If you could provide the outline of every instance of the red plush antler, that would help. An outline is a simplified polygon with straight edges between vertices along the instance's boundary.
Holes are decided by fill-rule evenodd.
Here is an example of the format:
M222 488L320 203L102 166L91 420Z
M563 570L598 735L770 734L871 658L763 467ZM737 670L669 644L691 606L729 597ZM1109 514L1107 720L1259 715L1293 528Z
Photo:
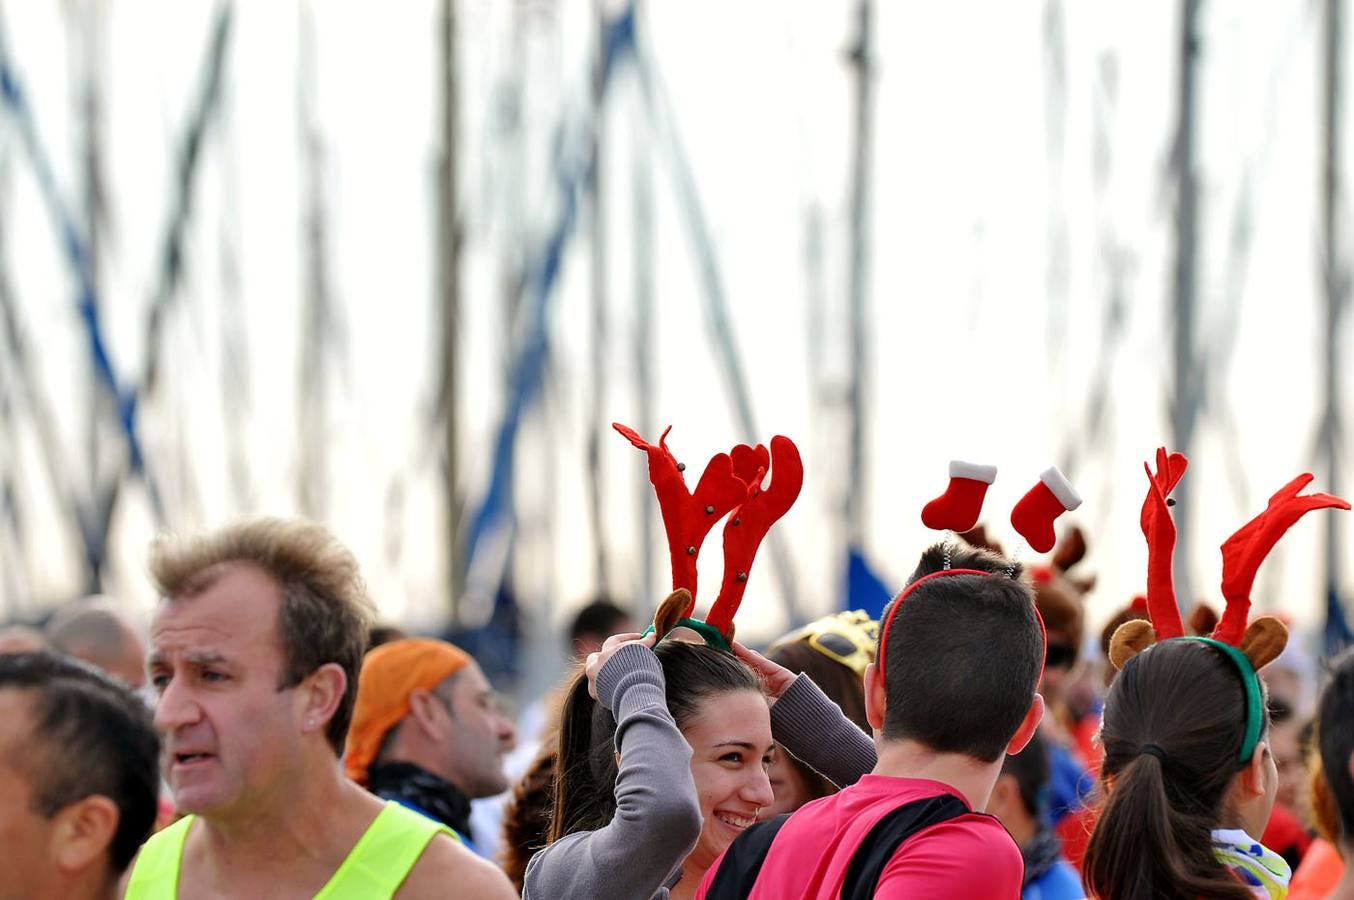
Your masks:
M671 426L663 432L658 445L650 444L628 427L613 422L613 428L638 448L647 452L649 461L649 476L655 490L669 543L674 591L685 587L693 599L683 615L689 616L694 607L697 584L697 557L704 539L715 523L747 496L746 482L734 474L734 463L729 454L719 453L710 460L693 493L689 492L682 473L685 467L679 463L664 443Z
M1154 474L1149 465L1143 464L1151 483L1141 511L1140 524L1148 546L1147 612L1158 640L1184 636L1184 629L1173 588L1173 555L1176 539L1176 530L1168 507L1167 498L1185 472L1188 462L1182 453L1167 454L1165 447L1157 449L1156 460L1157 470Z
M1226 605L1223 615L1212 635L1214 639L1239 647L1246 628L1251 601L1250 594L1258 568L1283 534L1308 512L1323 508L1351 509L1349 502L1333 495L1320 493L1299 497L1299 492L1313 481L1313 475L1304 473L1291 481L1271 497L1265 510L1235 533L1222 545L1223 563L1222 591Z
M727 637L732 633L733 618L741 602L752 563L760 543L773 523L788 511L798 496L803 482L803 465L796 446L789 438L779 435L772 438L770 453L760 444L755 450L741 446L733 450L734 470L740 470L740 457L744 465L755 460L770 460L772 481L764 490L761 486L766 464L760 463L754 478L747 483L744 502L734 512L724 530L724 575L719 596L704 620ZM753 457L740 451L750 450Z
M731 454L734 475L746 485L759 485L771 466L771 457L766 447L760 443L754 447L740 443L732 449Z

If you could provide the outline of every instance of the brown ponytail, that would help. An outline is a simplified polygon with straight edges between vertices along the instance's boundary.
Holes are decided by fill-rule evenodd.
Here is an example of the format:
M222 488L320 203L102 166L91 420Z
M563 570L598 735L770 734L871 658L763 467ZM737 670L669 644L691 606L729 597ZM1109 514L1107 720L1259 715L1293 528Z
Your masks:
M574 831L593 830L606 826L615 812L614 788L617 773L612 757L616 722L610 712L589 694L586 676L581 665L565 696L559 724L554 795L547 838L549 844Z

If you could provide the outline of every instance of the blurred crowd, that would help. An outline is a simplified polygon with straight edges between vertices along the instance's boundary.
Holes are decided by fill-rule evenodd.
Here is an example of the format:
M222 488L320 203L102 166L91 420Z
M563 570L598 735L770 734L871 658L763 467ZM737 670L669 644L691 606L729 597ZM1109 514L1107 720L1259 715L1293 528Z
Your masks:
M579 607L562 641L572 662L556 688L512 714L470 653L376 620L355 558L319 524L255 519L203 535L161 539L149 551L160 602L146 633L109 597L87 597L60 608L38 627L9 623L0 637L0 897L904 897L1354 897L1354 878L1342 862L1354 846L1354 656L1316 660L1276 622L1202 600L1176 628L1157 594L1128 598L1107 622L1087 621L1087 599L1095 589L1087 534L1064 525L1052 550L1022 564L977 525L922 549L915 570L879 620L860 610L829 614L756 649L737 641L732 624L696 617L692 592L678 585L653 622L634 622L626 604L600 597ZM1148 495L1143 531L1159 550L1170 515ZM1254 565L1307 507L1273 528ZM1274 501L1258 523L1282 518Z

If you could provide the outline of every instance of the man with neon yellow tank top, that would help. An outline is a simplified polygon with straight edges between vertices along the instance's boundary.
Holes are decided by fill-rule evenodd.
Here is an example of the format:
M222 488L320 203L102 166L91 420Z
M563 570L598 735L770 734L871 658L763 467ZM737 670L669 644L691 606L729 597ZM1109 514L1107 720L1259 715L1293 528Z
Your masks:
M346 778L337 761L349 726L371 610L354 557L321 526L299 521L255 520L189 541L163 540L152 549L151 570L163 599L152 624L148 676L157 693L155 724L163 739L162 773L184 818L146 842L120 886L129 900L173 898L443 898L453 883L459 898L515 897L504 874L466 849L434 821L374 797Z

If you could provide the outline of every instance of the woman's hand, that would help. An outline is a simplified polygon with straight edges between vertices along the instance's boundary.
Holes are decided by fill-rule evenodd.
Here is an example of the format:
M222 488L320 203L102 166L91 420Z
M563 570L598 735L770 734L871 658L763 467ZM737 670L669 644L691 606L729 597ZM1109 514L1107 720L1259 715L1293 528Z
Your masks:
M769 704L774 704L796 679L798 675L734 640L732 647L735 655L761 677Z
M605 640L600 650L589 654L585 664L585 672L588 683L588 692L592 698L597 699L596 684L597 675L615 652L627 644L638 644L651 649L655 643L658 635L651 633L642 637L639 633L624 633L613 635Z

